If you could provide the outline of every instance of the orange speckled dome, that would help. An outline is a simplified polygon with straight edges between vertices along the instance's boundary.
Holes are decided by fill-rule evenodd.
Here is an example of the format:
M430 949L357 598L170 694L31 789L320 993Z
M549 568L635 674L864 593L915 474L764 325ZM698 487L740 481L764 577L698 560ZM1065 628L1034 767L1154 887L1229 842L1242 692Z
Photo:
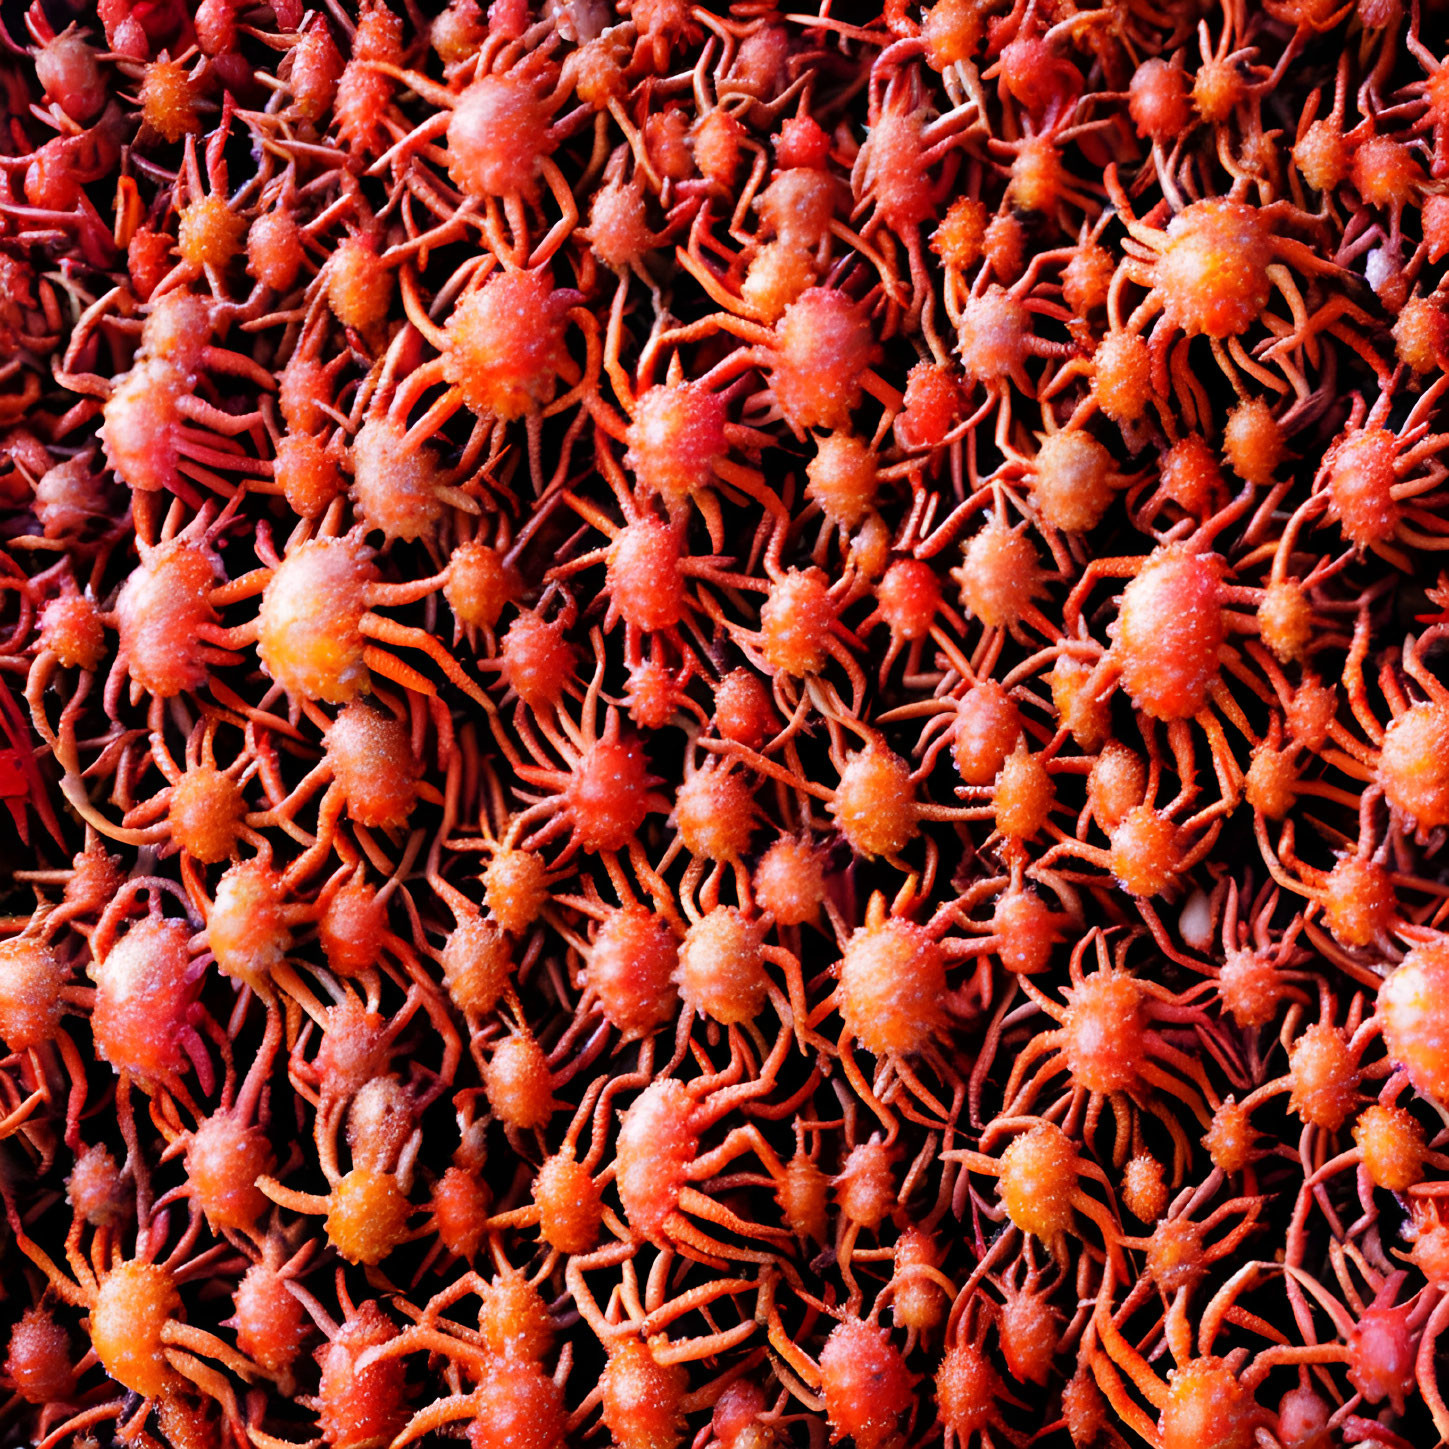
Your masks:
M597 995L607 1020L628 1039L649 1032L672 1013L676 997L674 978L678 964L678 942L663 919L642 907L630 906L608 914L593 941L586 982Z
M546 1243L556 1251L570 1253L586 1252L597 1244L603 1210L601 1192L586 1167L569 1157L557 1153L542 1163L531 1190L540 1215L540 1234Z
M900 1418L913 1402L914 1380L901 1354L882 1327L849 1318L833 1328L820 1353L821 1389L833 1442L852 1437L858 1449L881 1449L895 1439Z
M1001 1204L1011 1222L1023 1232L1035 1235L1049 1243L1061 1236L1074 1222L1073 1196L1078 1190L1076 1149L1060 1127L1043 1122L1013 1139L1000 1157L998 1188Z
M669 629L680 623L685 613L681 540L673 527L650 515L645 515L621 528L608 550L606 582L614 606L625 622L647 632Z
M776 327L769 381L786 421L797 431L813 428L844 428L860 399L864 375L869 366L874 347L871 324L855 303L841 291L817 287L808 289L786 308Z
M762 931L732 907L719 906L703 915L687 932L679 950L678 982L685 1007L728 1025L754 1020L761 1012L769 987L762 950Z
M259 1127L249 1126L223 1111L199 1122L186 1147L185 1164L197 1205L214 1226L252 1230L270 1204L255 1184L257 1177L272 1172L275 1159L265 1134Z
M197 990L188 943L191 932L182 922L151 917L136 922L89 971L97 985L91 1024L98 1050L111 1065L147 1080L163 1079L181 1070L186 1061L181 1039Z
M1274 254L1273 234L1259 209L1245 203L1220 198L1191 203L1168 224L1166 245L1157 266L1157 285L1167 323L1189 334L1221 339L1241 334L1260 317L1268 303L1271 284L1267 273Z
M236 979L267 990L270 971L282 962L292 942L286 914L286 888L279 874L255 859L231 866L220 879L208 920L207 937L219 968Z
M1167 721L1192 717L1204 707L1210 689L1220 676L1220 656L1227 633L1222 606L1221 560L1215 555L1196 554L1172 545L1152 555L1123 591L1113 645L1122 673L1122 683L1134 704L1155 719Z
M360 1449L390 1440L405 1420L404 1391L406 1364L400 1359L382 1359L359 1370L357 1362L369 1348L380 1346L397 1336L397 1330L375 1301L368 1300L348 1317L333 1340L320 1355L321 1369L317 1393L319 1426L323 1439L335 1449Z
M1073 1084L1090 1092L1109 1093L1128 1090L1138 1082L1146 1021L1143 988L1132 976L1112 971L1103 971L1087 976L1079 986L1065 990L1068 1003L1062 1026L1062 1049Z
M633 470L641 484L674 504L714 483L714 463L728 453L725 406L721 398L704 387L687 383L654 385L638 396L627 432L626 466Z
M520 195L531 198L538 192L543 159L552 152L548 108L525 78L510 74L488 74L476 78L457 100L447 127L448 170L467 195L478 197Z
M359 428L351 449L353 474L352 497L367 527L380 530L387 539L413 540L430 534L443 513L443 502L438 491L441 481L434 451L424 446L405 446L406 426L385 416L372 416Z
M423 766L414 753L409 726L392 715L357 700L343 707L327 734L326 756L332 767L334 782L346 798L350 817L368 827L391 829L405 824L415 805Z
M667 1219L677 1210L679 1194L699 1147L699 1137L692 1125L697 1104L685 1085L674 1078L657 1080L646 1087L622 1118L618 1135L616 1185L630 1228L655 1242L662 1237Z
M1389 1059L1406 1070L1415 1089L1443 1104L1449 1104L1449 946L1437 944L1416 946L1386 978L1378 993L1377 1014Z
M556 1449L564 1443L566 1419L563 1392L535 1362L517 1357L502 1359L490 1365L476 1399L476 1414L468 1428L468 1439L471 1449Z
M91 1340L98 1359L108 1374L127 1389L148 1398L156 1398L177 1382L178 1376L166 1361L163 1330L177 1316L181 1303L174 1278L165 1268L149 1262L131 1261L119 1264L102 1277L90 1318Z
M916 834L917 810L909 763L882 745L872 744L847 760L828 807L838 829L856 852L864 856L892 856L901 851Z
M234 1300L238 1348L264 1369L272 1373L285 1374L295 1360L310 1326L300 1302L287 1290L284 1279L263 1263L248 1267L237 1287Z
M1377 774L1388 803L1405 814L1418 828L1429 831L1449 824L1449 707L1441 703L1418 703L1393 719L1385 730Z
M644 752L637 739L604 737L586 747L564 790L564 798L583 849L593 852L622 850L636 835L649 809L649 774Z
M380 1263L403 1238L411 1206L394 1177L389 1173L359 1167L346 1174L333 1188L326 1223L327 1239L348 1262L370 1266Z
M868 924L851 935L839 967L839 1006L847 1031L867 1050L877 1055L914 1053L924 1048L944 1023L945 959L940 948L919 924L890 916L876 924Z
M1167 1396L1159 1426L1163 1449L1201 1449L1209 1444L1215 1449L1251 1449L1256 1442L1255 1429L1268 1417L1260 1412L1250 1390L1241 1385L1222 1359L1204 1356L1169 1372Z
M441 962L444 981L454 1002L465 1012L482 1014L492 1010L508 982L513 970L512 952L506 937L495 921L470 916L459 922L444 948Z
M557 375L568 360L564 337L564 315L570 304L569 294L555 290L548 272L511 272L495 277L461 301L446 322L443 358L444 377L458 389L468 406L478 415L510 422L537 410L553 398Z
M241 787L229 776L209 765L200 764L184 772L173 786L168 816L172 837L176 844L206 865L218 863L233 854L246 809Z
M363 546L352 539L317 538L304 543L286 556L265 588L259 615L258 654L265 670L292 695L342 704L369 689L370 676L364 657L367 644L360 622L367 611L366 588L379 577Z
M216 580L212 558L195 546L177 540L151 551L131 574L117 599L116 614L121 648L133 679L151 693L165 699L199 687L207 678L208 670L197 631L217 620L210 596Z
M937 1401L943 1423L964 1443L972 1435L987 1428L998 1417L999 1411L994 1401L1001 1385L997 1374L984 1354L970 1343L959 1341L947 1349L936 1374Z
M107 649L105 627L95 602L80 595L68 594L49 600L42 609L39 621L40 634L44 647L52 651L64 667L95 670L104 657Z
M69 979L69 971L43 941L33 937L17 936L0 942L0 1039L10 1052L23 1052L53 1039L60 1026L62 1016L61 989Z
M614 1348L600 1378L603 1420L620 1449L674 1449L683 1441L685 1422L683 1403L690 1379L682 1364L660 1364L646 1345L635 1339L627 1339Z
M825 664L836 614L826 578L819 569L791 570L773 586L760 611L761 653L769 666L786 674L801 677L819 673Z

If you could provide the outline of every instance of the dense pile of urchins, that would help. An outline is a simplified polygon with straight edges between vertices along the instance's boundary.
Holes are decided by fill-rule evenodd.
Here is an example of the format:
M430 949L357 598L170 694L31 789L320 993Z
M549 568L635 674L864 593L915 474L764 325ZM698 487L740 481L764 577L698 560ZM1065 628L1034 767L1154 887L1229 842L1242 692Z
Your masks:
M1449 552L1449 13L1426 1L955 0L807 14L742 0L721 14L677 0L373 2L106 0L84 13L36 0L0 47L0 798L9 806L0 941L0 1332L4 1444L357 1448L467 1438L475 1449L1068 1444L1186 1449L1425 1448L1449 1432L1440 1345L1449 1307L1449 686L1443 682Z

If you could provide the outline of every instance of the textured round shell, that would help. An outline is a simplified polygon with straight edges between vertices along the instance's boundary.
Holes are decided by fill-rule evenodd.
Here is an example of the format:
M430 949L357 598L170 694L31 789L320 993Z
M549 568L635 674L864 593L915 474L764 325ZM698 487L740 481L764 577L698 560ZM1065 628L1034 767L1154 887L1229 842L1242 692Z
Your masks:
M755 867L753 881L756 898L761 910L771 915L782 925L800 925L816 919L825 896L824 860L821 851L807 842L784 836L769 847Z
M449 173L467 195L481 198L517 194L531 199L537 192L544 158L554 149L549 134L549 110L528 81L519 75L505 73L482 75L467 87L455 105L446 130Z
M868 441L849 432L832 432L818 439L816 456L806 465L806 496L818 505L827 519L843 528L852 529L864 519L875 502L878 489L876 457Z
M966 544L961 564L951 573L960 586L962 602L970 613L988 627L1009 627L1019 622L1041 590L1041 570L1036 549L1022 529L1011 527L1002 517L993 514Z
M459 544L451 556L448 582L444 584L444 595L460 623L467 627L494 629L505 605L513 598L515 585L514 576L502 553L476 539Z
M89 971L98 984L90 1023L100 1055L115 1067L146 1079L164 1078L181 1070L186 1060L180 1038L197 991L188 947L189 929L179 921L149 917L136 922Z
M318 1423L322 1438L335 1449L360 1449L390 1441L403 1421L406 1364L399 1358L383 1358L359 1370L356 1363L369 1348L380 1346L397 1336L397 1331L376 1302L368 1300L344 1322L333 1340L319 1356L321 1368L317 1390Z
M954 726L953 755L964 784L978 786L993 784L1008 756L1022 735L1022 719L1017 707L1000 682L987 678L969 687L957 701Z
M1428 1150L1425 1130L1407 1109L1375 1103L1366 1108L1354 1124L1353 1137L1361 1152L1364 1171L1375 1186L1397 1193L1403 1193L1422 1179L1424 1160Z
M1196 554L1172 544L1149 557L1123 591L1113 647L1121 669L1122 684L1134 704L1154 719L1168 721L1193 717L1203 708L1220 671L1220 656L1227 633L1222 605L1221 560L1215 555Z
M523 610L510 624L502 640L501 655L503 677L523 702L531 708L557 703L574 673L574 654L566 639L564 626L560 620L547 621L535 610Z
M694 1011L727 1025L754 1020L763 1008L769 986L762 949L762 930L733 907L721 906L709 911L690 927L679 949L678 983L686 1010Z
M326 757L332 767L334 782L347 801L349 816L364 826L389 830L404 824L414 808L424 767L413 752L410 727L395 716L356 700L342 709L326 735Z
M482 874L485 905L503 928L511 934L520 935L536 921L549 901L547 867L542 858L531 850L512 848L498 850Z
M819 673L825 666L837 612L822 570L811 568L802 571L792 569L772 587L760 611L761 654L770 668L792 676L803 677Z
M1112 501L1116 476L1112 456L1098 440L1081 429L1062 429L1046 437L1040 445L1031 479L1032 496L1045 523L1069 533L1084 533L1096 527Z
M207 679L208 667L202 656L198 630L217 621L210 595L216 580L213 560L200 549L177 539L150 552L130 574L118 597L115 610L121 650L131 677L147 691L165 699L199 687Z
M661 520L647 514L621 528L607 551L606 586L614 607L625 622L647 633L669 629L680 623L685 614L682 562L682 543L676 531Z
M682 1441L685 1424L683 1401L689 1385L688 1373L681 1364L660 1364L646 1345L636 1339L626 1339L613 1350L599 1380L603 1421L619 1449L674 1449Z
M41 610L39 621L40 636L43 647L51 651L63 667L95 670L104 658L107 651L104 622L94 601L77 594L59 596L48 601Z
M556 1154L543 1162L533 1183L533 1197L540 1214L539 1235L550 1248L562 1253L583 1253L594 1247L598 1239L603 1212L601 1191L586 1167L565 1154Z
M1391 539L1397 530L1399 509L1391 491L1398 482L1395 467L1397 456L1395 436L1386 429L1376 428L1356 432L1341 441L1335 450L1329 468L1328 491L1345 537L1358 546L1364 547Z
M120 1263L102 1278L90 1316L90 1336L95 1353L105 1371L122 1386L146 1398L157 1398L178 1379L165 1358L163 1332L182 1306L173 1276L161 1265L140 1261Z
M286 891L281 876L259 860L249 860L230 867L220 879L208 920L208 940L219 969L241 982L266 989L270 971L281 963L290 945L290 934L285 915Z
M1181 832L1169 818L1147 805L1139 805L1128 811L1110 834L1109 862L1112 871L1124 889L1134 896L1149 897L1161 893L1177 875L1181 856Z
M369 673L364 656L367 644L360 622L367 611L366 588L379 577L361 544L351 539L318 538L307 541L285 557L265 588L259 614L258 655L268 674L294 696L344 704L369 688Z
M602 738L585 748L564 790L564 799L581 846L589 852L618 851L635 839L649 809L647 764L641 744L634 738Z
M616 1186L629 1226L650 1240L661 1241L667 1220L677 1210L679 1194L686 1183L688 1171L698 1153L699 1137L692 1125L696 1102L684 1084L673 1078L663 1078L648 1085L625 1114L619 1128L616 1153Z
M1217 198L1192 203L1170 221L1156 276L1166 322L1190 335L1202 334L1220 339L1240 334L1261 316L1268 302L1271 284L1267 273L1274 256L1274 242L1269 226L1258 209L1244 203Z
M1379 990L1377 1009L1381 1032L1390 1060L1405 1068L1415 1089L1442 1104L1449 1104L1449 946L1437 943L1415 947L1386 979Z
M735 861L747 853L758 812L749 780L741 773L714 766L705 766L687 778L677 791L674 816L682 843L691 854L715 861Z
M709 487L714 480L714 463L728 453L725 404L718 395L694 383L656 384L638 396L627 432L626 465L634 471L640 483L670 502L681 502L692 493Z
M786 309L777 326L768 380L787 423L797 431L813 428L839 429L848 426L851 411L858 404L874 345L871 324L860 308L842 291L816 287L808 289Z
M1226 1364L1217 1357L1197 1358L1170 1372L1167 1395L1159 1427L1162 1449L1200 1449L1209 1444L1215 1449L1252 1449L1256 1442L1255 1430L1262 1416L1250 1390L1240 1384Z
M909 763L884 746L873 743L847 761L828 808L844 838L857 853L866 857L896 855L910 842L917 830L917 811Z
M475 1416L467 1431L471 1449L554 1449L564 1443L565 1420L563 1392L537 1363L528 1358L508 1357L491 1362L473 1403Z
M944 952L922 927L906 919L890 917L878 924L864 926L851 936L839 966L839 1008L848 1033L876 1056L914 1053L924 1048L945 1022L942 999L946 993Z
M1417 703L1393 719L1385 730L1377 774L1389 804L1409 817L1420 829L1427 830L1449 825L1449 707L1435 703Z
M984 1354L969 1342L959 1341L947 1349L936 1375L937 1402L941 1420L962 1444L974 1434L988 1428L999 1412L994 1401L1001 1386L997 1374Z
M68 1333L46 1307L32 1307L26 1309L12 1330L3 1367L16 1392L28 1403L39 1405L70 1398L75 1376L72 1366L72 1349Z
M271 1172L274 1160L269 1142L260 1128L248 1126L223 1110L199 1122L186 1147L184 1161L194 1200L214 1228L231 1227L251 1232L270 1203L256 1186L256 1177Z
M1000 1158L998 1188L1001 1204L1011 1222L1021 1230L1049 1242L1067 1231L1073 1220L1073 1198L1078 1189L1076 1150L1067 1135L1056 1125L1043 1122L1012 1140Z
M446 1251L470 1261L475 1258L487 1233L491 1193L477 1172L455 1163L446 1169L434 1185L431 1202L433 1227Z
M0 1039L10 1052L23 1052L53 1039L60 1027L62 1011L60 992L69 977L69 971L42 940L32 937L15 937L0 942Z
M232 856L246 810L241 788L232 777L207 764L199 764L185 772L173 786L168 812L168 821L174 842L204 864L215 864Z
M881 1449L895 1439L901 1415L910 1407L914 1397L914 1380L901 1354L882 1327L855 1319L847 1319L832 1330L820 1353L821 1390L834 1441L849 1435L859 1449Z
M523 1130L531 1130L545 1126L555 1106L552 1096L552 1076L542 1049L531 1035L517 1033L502 1037L482 1073L484 1089L495 1116L506 1126Z
M962 305L958 327L958 349L967 378L985 383L998 382L1019 373L1026 359L1031 314L1020 299L993 282L984 292L969 296Z
M241 1351L269 1373L282 1373L289 1370L311 1328L300 1302L287 1289L283 1278L263 1262L249 1267L238 1284L234 1298L237 1344Z
M508 272L494 278L459 302L445 325L443 369L446 380L457 387L467 405L481 416L511 421L535 411L553 398L558 373L567 361L564 333L564 314L570 304L566 294L555 291L548 272Z
M444 504L438 492L440 481L435 455L429 448L404 445L406 426L385 416L370 417L357 432L351 451L353 473L352 498L367 527L380 530L386 539L410 541L430 534L442 515Z
M610 914L600 926L592 946L587 979L608 1021L627 1038L645 1035L671 1016L676 996L674 981L678 965L678 944L664 919L640 906L629 906Z
M1336 1132L1347 1121L1356 1106L1358 1073L1354 1059L1342 1032L1327 1021L1309 1025L1292 1045L1289 1052L1290 1109L1297 1113L1305 1124Z
M359 1167L346 1174L333 1188L325 1226L329 1243L349 1262L369 1266L380 1263L402 1239L411 1207L394 1177L389 1173Z
M1100 971L1086 977L1079 986L1066 988L1067 1006L1061 1029L1062 1050L1073 1085L1091 1092L1110 1093L1129 1090L1138 1082L1145 1025L1143 989L1133 977L1119 972Z
M444 981L455 1004L465 1012L481 1015L491 1011L497 1003L509 981L513 968L512 952L507 938L496 922L476 917L461 920L444 947L441 964Z

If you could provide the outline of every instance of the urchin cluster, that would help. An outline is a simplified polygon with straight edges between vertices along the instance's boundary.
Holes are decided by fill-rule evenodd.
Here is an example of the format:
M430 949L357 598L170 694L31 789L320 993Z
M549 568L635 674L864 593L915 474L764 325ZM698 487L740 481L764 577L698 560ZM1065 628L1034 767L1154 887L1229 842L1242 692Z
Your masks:
M1449 620L1445 264L1449 246L1449 19L1423 2L951 0L863 15L665 0L450 3L102 0L93 13L37 0L8 33L0 188L0 789L18 831L0 928L0 1155L7 1443L366 1448L466 1436L475 1449L812 1445L1148 1445L1152 1449L1403 1449L1449 1438L1438 1343L1449 1318L1449 872L1449 691L1436 672Z

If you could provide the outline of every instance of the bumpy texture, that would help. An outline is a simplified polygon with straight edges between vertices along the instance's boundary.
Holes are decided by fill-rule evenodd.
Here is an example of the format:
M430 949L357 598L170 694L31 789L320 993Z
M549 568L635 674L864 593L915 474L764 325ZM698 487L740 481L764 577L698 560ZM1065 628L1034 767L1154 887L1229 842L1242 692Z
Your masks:
M467 1440L475 1449L1108 1446L1160 1449L1421 1449L1449 1439L1442 1338L1449 1321L1449 694L1443 674L1449 551L1449 11L1444 0L888 0L883 6L670 0L34 0L6 0L0 66L0 972L0 1445L376 1449Z

